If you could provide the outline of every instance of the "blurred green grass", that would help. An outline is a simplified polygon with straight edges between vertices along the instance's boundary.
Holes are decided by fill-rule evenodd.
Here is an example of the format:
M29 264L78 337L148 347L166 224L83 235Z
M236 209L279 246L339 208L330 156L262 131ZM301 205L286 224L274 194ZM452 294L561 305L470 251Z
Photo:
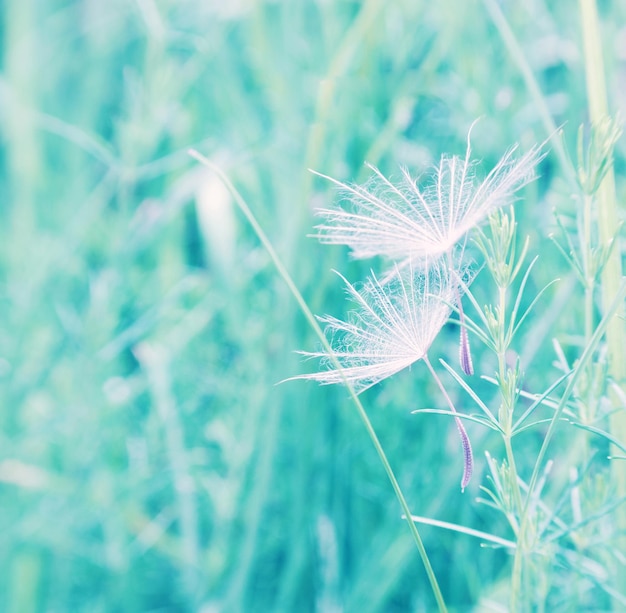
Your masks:
M527 147L546 138L537 109L481 2L252 2L4 0L1 11L0 290L0 526L0 610L9 612L350 611L431 611L434 605L425 576L383 471L343 389L326 389L302 382L274 384L315 365L302 363L293 350L316 346L314 337L254 236L219 185L185 153L192 145L222 165L248 200L315 313L344 314L343 290L333 268L357 280L370 265L349 261L345 249L325 247L306 237L314 224L313 207L334 200L332 188L306 172L309 167L346 181L363 179L365 159L392 175L400 164L420 169L444 152L463 153L468 126L481 115L472 138L487 170L513 142ZM461 458L454 429L446 418L410 415L411 409L440 405L438 394L419 366L364 394L363 399L415 513L510 536L497 513L473 503L483 476L483 451L499 443L471 427L479 468L467 494L460 494ZM587 115L577 15L568 2L507 4L503 8L539 81L557 125L565 123L569 144ZM556 160L549 156L516 212L522 232L531 236L531 253L541 253L533 290L557 276L567 276L528 323L519 347L531 390L549 386L552 356L544 315L566 303L575 285L547 236L552 227L551 206L568 207ZM468 610L506 580L508 556L463 536L423 527L426 546L451 610ZM454 356L457 330L450 325L438 341L435 355ZM605 3L603 17L612 41L625 9ZM624 106L616 76L624 74L624 57L609 62L616 104ZM574 306L555 324L558 331L576 332L579 313ZM492 358L476 347L477 371L492 374ZM539 442L538 433L527 435L529 463ZM484 398L494 397L488 383L476 383ZM473 410L460 390L451 387L461 405ZM478 282L477 296L491 299Z

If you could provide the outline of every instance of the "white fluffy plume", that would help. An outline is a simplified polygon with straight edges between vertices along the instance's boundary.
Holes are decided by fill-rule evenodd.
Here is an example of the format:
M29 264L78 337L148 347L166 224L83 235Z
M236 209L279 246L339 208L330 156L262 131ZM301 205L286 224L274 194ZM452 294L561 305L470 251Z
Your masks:
M343 383L345 377L359 392L394 374L424 357L433 341L447 320L458 295L459 273L450 271L448 264L442 260L436 263L427 271L416 271L411 267L399 271L384 284L374 277L367 281L360 291L344 279L350 299L354 301L358 308L350 313L346 322L327 315L319 320L325 323L334 354L341 367L341 371L335 369L326 352L303 352L306 356L323 358L328 370L297 377L316 380L323 384Z
M428 267L431 260L451 251L472 228L479 225L496 208L512 202L515 192L534 178L536 166L542 157L541 147L534 147L519 159L515 157L516 147L509 149L482 182L477 179L468 136L466 158L444 155L423 188L404 168L397 184L393 183L372 166L373 175L364 186L345 184L325 175L319 175L330 180L341 188L344 206L317 210L317 214L325 219L317 227L316 237L326 244L344 244L349 246L355 258L383 256L401 264L410 261L417 266Z

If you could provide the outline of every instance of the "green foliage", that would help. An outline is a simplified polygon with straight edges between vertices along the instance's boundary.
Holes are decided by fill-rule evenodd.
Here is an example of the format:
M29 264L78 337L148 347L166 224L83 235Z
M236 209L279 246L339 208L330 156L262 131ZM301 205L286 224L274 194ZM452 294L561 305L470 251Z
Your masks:
M442 357L447 390L464 418L476 455L475 478L461 495L458 439L447 406L421 364L360 395L411 511L423 519L419 532L448 607L457 611L508 605L516 538L523 536L522 589L532 610L607 610L622 602L611 568L620 563L612 542L620 496L607 458L626 443L609 421L623 389L613 377L602 339L611 305L597 299L607 260L621 248L601 240L594 194L614 163L619 201L623 201L624 148L616 121L595 122L586 146L575 130L587 111L577 12L567 3L505 5L505 17L542 94L540 107L488 6L477 3L369 0L249 2L4 0L0 16L0 438L1 612L34 612L431 611L436 605L426 574L374 448L343 387L320 388L309 382L275 383L307 370L294 350L320 343L252 230L219 180L186 153L193 146L223 168L243 195L312 311L345 316L344 291L333 267L355 280L367 276L369 263L349 261L346 249L311 241L315 207L329 205L337 195L307 167L347 182L363 180L365 160L392 177L403 164L416 176L443 153L463 155L468 127L481 116L472 133L473 148L488 170L515 141L525 150L549 137L544 110L564 129L563 149L579 153L572 173L561 155L549 154L513 215L499 212L481 246L488 263L472 284L467 316L476 375L469 378L455 372L458 327L446 326L429 352L433 364ZM617 4L604 4L602 18L606 41L613 40L621 19ZM611 58L608 78L619 69Z

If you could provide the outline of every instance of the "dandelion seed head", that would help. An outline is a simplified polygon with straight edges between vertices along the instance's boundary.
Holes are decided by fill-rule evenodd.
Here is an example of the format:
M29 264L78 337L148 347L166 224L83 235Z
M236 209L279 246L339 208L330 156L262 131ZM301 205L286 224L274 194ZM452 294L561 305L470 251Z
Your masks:
M350 247L353 257L360 259L376 256L383 256L397 262L411 261L415 266L428 267L431 261L450 251L471 229L481 224L493 210L512 202L516 191L534 179L536 167L543 156L540 147L534 147L522 157L515 158L516 146L507 151L497 164L482 181L478 180L476 170L477 162L471 160L469 137L465 157L444 155L425 182L411 176L407 169L401 169L400 180L392 182L373 166L369 166L374 175L362 186L342 183L329 177L325 177L339 186L342 196L340 206L318 210L318 215L325 220L316 226L318 239L327 244L344 244Z
M321 358L327 370L297 377L316 380L323 384L342 383L346 379L360 392L422 359L447 320L458 295L459 272L452 274L447 264L441 261L425 272L410 267L400 271L385 283L381 283L374 275L359 291L344 279L349 296L356 304L357 308L349 314L346 321L328 316L319 319L326 325L326 332L341 370L337 369L327 352L304 353L309 356Z

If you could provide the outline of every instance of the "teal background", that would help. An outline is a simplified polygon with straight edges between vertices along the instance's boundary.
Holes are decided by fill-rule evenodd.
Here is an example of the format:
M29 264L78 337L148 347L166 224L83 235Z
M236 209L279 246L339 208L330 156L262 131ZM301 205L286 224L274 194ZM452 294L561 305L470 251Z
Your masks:
M524 150L548 137L535 103L482 2L420 0L199 2L166 0L3 0L0 18L0 563L0 612L344 612L433 611L434 601L423 568L381 465L344 389L281 380L317 368L294 353L319 344L258 240L219 182L186 153L193 146L223 168L246 199L314 312L343 316L348 308L336 269L355 282L381 263L350 261L346 248L322 246L311 238L315 208L335 201L333 186L309 174L308 167L345 181L364 181L366 160L392 176L401 164L422 172L443 153L464 154L468 128L477 117L472 146L486 173L515 142ZM419 407L445 408L435 386L420 363L361 396L414 513L511 537L501 515L475 500L485 479L484 451L501 458L500 439L470 423L478 468L469 489L461 494L462 457L454 425L445 417L410 414ZM555 378L551 337L580 335L579 287L549 239L555 206L571 221L574 208L555 155L550 154L515 209L521 236L530 235L530 255L541 255L529 288L529 298L555 276L563 281L547 293L517 340L528 390L544 390ZM578 14L571 2L503 2L503 9L570 149L587 114ZM499 600L509 578L511 557L468 536L422 526L426 548L451 610L488 610L486 602ZM608 82L614 107L624 107L625 54L617 36L626 10L617 3L599 3L605 31ZM430 355L456 364L457 327L445 327ZM520 474L527 476L542 435L535 430L519 438ZM476 372L492 376L495 359L474 342ZM497 411L496 388L476 377L476 392ZM482 305L493 299L488 277L482 273L473 289ZM449 378L450 390L462 411L475 412L470 400ZM567 440L558 439L552 453L567 452ZM615 155L618 172L624 168L623 147Z

